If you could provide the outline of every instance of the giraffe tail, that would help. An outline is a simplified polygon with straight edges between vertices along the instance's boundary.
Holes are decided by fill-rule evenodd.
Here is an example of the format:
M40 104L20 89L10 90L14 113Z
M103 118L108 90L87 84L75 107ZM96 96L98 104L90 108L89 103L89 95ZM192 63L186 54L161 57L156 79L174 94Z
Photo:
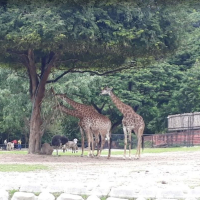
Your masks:
M108 158L110 158L111 152L112 140L111 136L110 138L108 146L109 145L108 147L109 151Z
M142 152L144 149L144 136L142 136Z
M112 138L110 137L109 150L110 152L111 150L112 142Z
M98 148L102 147L101 146L101 141L102 143L101 139L101 135L99 133L99 141Z

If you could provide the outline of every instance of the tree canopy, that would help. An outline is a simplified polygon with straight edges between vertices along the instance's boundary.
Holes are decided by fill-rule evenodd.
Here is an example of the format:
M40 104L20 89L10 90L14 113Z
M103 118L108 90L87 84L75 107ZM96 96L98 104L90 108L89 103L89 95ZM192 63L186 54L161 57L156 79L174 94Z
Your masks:
M130 66L137 61L138 63L143 62L144 64L145 59L136 59L145 57L150 59L157 58L165 52L170 51L176 46L178 33L176 27L182 25L178 19L176 9L172 7L164 7L163 2L159 4L157 1L121 1L117 0L113 1L77 1L73 0L69 1L57 0L52 1L44 0L21 1L17 0L7 0L5 5L1 7L0 17L1 25L0 42L1 62L13 63L14 68L22 67L20 60L25 62L23 58L28 49L34 49L34 54L37 65L41 65L50 58L52 53L58 55L56 68L65 68L73 71L75 67L84 70L95 70L103 71L119 67L125 63Z

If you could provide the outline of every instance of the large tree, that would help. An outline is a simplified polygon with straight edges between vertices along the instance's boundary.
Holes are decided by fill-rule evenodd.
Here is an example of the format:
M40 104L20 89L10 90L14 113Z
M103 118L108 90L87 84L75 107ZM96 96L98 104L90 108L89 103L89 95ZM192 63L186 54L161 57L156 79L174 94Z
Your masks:
M41 106L45 93L45 87L47 83L54 82L58 80L66 74L72 72L84 72L88 71L103 74L110 72L143 65L154 59L159 59L162 54L170 51L176 46L178 37L176 26L178 13L173 8L177 6L176 1L170 8L168 4L164 5L158 1L133 1L129 0L123 1L118 0L102 1L94 0L88 1L64 0L6 0L1 4L0 11L0 26L1 30L0 35L0 62L14 69L19 70L26 71L30 82L29 87L30 95L32 103L32 111L30 121L29 153L37 153L40 149L40 141L43 133L41 130L42 121L41 114ZM49 80L49 74L54 72L54 70L64 70L53 80Z

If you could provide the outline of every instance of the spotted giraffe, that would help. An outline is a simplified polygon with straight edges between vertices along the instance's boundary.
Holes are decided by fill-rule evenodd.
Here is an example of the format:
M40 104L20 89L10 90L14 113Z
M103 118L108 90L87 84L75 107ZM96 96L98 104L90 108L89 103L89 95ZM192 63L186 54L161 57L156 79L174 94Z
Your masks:
M79 126L80 124L80 129L82 137L82 154L83 156L84 146L84 136L83 129L88 139L88 145L91 141L92 145L92 157L94 154L93 135L94 133L95 138L95 142L98 147L99 141L99 133L101 137L101 144L100 151L98 148L98 151L97 156L100 157L105 141L107 138L109 148L108 157L109 158L110 158L111 150L111 122L108 117L105 116L100 114L95 110L93 106L90 106L78 103L69 98L65 95L61 94L61 96L59 93L58 97L62 97L66 102L74 108L73 112L77 114L78 112L79 116L74 116L80 119ZM69 112L72 112L72 109L68 109L68 114L70 114ZM65 109L67 109L66 106Z
M140 157L140 152L142 140L142 136L144 131L145 125L143 118L139 115L128 105L127 105L120 100L112 91L112 88L105 87L101 92L100 94L103 95L108 94L111 98L113 102L115 105L123 115L122 126L123 124L124 140L124 159L126 159L126 155L127 139L127 134L129 138L129 158L131 158L131 135L132 129L136 135L138 140L137 149L135 157L137 159L141 158Z

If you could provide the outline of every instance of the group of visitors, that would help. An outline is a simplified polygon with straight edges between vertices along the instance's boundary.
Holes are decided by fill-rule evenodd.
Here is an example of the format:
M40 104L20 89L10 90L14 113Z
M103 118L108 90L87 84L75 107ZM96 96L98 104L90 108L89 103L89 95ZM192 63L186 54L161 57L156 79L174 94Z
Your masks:
M13 143L15 148L19 149L20 151L21 149L21 142L22 144L21 139L17 140L19 141L15 140L11 141L11 143ZM4 149L6 150L7 149L7 145L8 145L7 139L5 139L4 142Z

